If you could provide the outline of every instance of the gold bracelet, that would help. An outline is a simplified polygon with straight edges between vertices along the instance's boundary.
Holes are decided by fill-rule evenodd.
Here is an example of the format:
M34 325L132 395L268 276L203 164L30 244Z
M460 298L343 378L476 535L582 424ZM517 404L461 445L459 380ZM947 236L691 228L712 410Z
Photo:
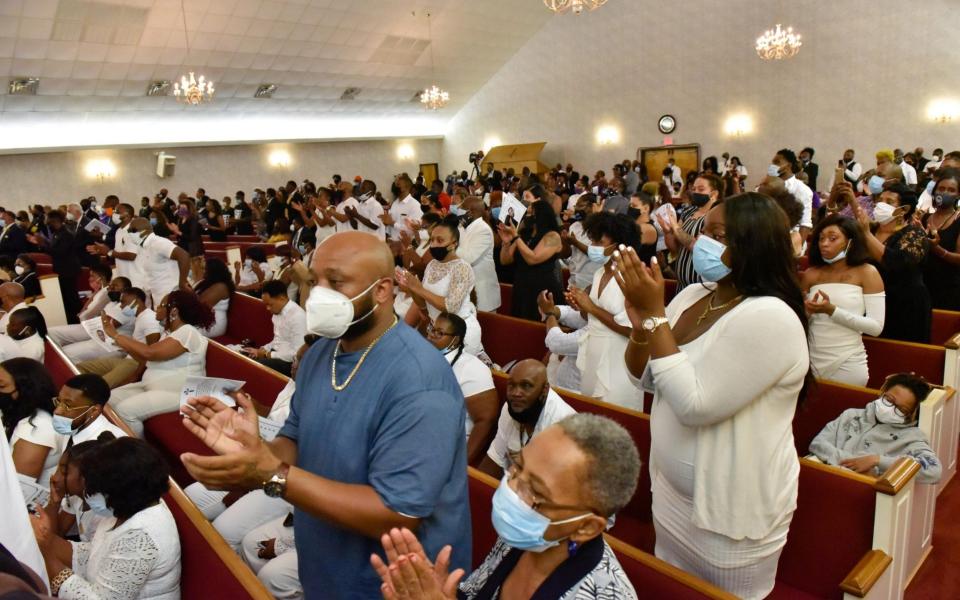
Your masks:
M61 587L74 573L71 568L63 568L51 582L50 589L52 595L57 596Z
M635 344L639 346L645 346L649 344L649 340L639 341L634 339L634 330L630 330L632 331L628 337L629 342Z

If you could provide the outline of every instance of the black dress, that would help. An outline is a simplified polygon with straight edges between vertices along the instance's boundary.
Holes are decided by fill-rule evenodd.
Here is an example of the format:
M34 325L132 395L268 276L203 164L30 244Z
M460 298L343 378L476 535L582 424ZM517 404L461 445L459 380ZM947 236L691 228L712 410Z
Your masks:
M956 311L960 311L960 266L951 264L931 252L924 263L923 278L930 295L932 308ZM958 237L960 237L960 218L956 218L947 228L938 230L940 241L939 245L945 250L952 253L958 252ZM925 226L929 215L924 217Z
M923 278L923 264L929 249L929 243L924 230L915 225L908 225L894 233L885 243L886 249L878 268L884 283L886 298L886 318L881 337L891 339L923 343L930 342L931 309L930 296Z
M190 257L197 257L203 255L203 249L200 224L196 217L191 216L179 223L180 236L177 245L187 251Z
M526 262L519 250L515 250L514 259L514 279L512 301L512 316L535 321L540 320L537 298L541 291L546 290L552 293L554 301L558 303L563 303L563 289L558 261L558 254L539 264L531 265ZM531 238L521 237L531 249L535 249L543 236L539 235Z

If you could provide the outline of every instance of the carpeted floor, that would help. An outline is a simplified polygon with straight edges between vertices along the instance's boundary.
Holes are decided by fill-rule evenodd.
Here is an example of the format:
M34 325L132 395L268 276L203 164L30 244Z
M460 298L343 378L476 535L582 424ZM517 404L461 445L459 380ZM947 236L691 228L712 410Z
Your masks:
M960 598L960 476L956 476L938 498L936 508L933 541L933 550L905 591L905 600L950 600Z

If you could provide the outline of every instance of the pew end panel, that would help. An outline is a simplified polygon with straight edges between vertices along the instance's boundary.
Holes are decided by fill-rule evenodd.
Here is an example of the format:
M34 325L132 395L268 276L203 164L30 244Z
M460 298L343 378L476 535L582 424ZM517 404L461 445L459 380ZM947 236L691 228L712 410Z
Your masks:
M960 396L955 393L946 400L943 419L943 447L937 451L942 463L943 475L937 487L938 496L956 474L958 466L958 440L960 440ZM960 388L960 333L957 333L945 342L945 359L944 378L945 384L956 390Z
M42 313L48 328L53 326L66 325L67 321L61 290L59 284L59 280L56 274L51 273L49 274L39 275L41 290L41 295L34 298L33 303Z
M957 335L960 330L960 312L937 309L932 310L930 343L936 345L946 345L949 340Z

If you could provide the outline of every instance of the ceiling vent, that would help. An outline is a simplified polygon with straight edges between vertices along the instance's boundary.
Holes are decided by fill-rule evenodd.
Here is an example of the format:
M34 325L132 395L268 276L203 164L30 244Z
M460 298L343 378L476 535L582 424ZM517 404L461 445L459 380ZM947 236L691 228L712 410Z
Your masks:
M151 97L156 97L167 96L171 85L171 81L154 81L148 84L146 92L146 96Z
M343 93L340 98L342 100L354 100L358 96L362 89L355 87L348 87Z
M255 92L254 95L255 98L272 98L279 87L275 84L261 84Z
M39 84L39 78L31 77L27 78L10 79L8 95L22 95L20 96L36 95Z

